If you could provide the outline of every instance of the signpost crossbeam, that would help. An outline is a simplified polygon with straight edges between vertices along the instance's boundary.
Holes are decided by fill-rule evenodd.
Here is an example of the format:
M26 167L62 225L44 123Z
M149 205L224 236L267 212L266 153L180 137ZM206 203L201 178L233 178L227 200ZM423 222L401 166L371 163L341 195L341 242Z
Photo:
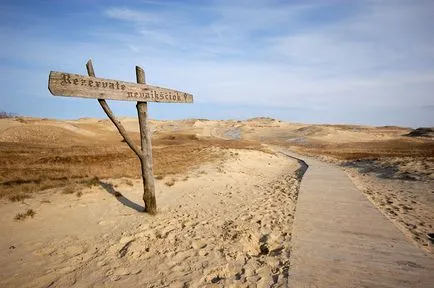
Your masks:
M129 101L161 102L170 103L193 103L193 97L191 94L175 90L144 84L139 84L116 80L107 79L68 73L51 71L49 77L49 91L55 96L62 96L116 100Z

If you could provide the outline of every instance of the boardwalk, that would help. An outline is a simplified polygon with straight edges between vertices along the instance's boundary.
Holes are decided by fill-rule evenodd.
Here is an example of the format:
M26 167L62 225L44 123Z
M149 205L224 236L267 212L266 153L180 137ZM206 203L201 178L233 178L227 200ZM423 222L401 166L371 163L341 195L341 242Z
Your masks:
M294 222L290 276L291 287L434 287L434 258L409 242L401 232L368 201L365 197L352 183L345 173L332 165L323 163L313 159L287 153L305 160L309 167L302 181Z

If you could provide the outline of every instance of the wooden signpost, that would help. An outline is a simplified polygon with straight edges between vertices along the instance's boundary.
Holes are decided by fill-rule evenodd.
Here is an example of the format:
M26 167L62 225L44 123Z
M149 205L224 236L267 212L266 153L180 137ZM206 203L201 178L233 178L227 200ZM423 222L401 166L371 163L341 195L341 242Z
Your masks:
M86 65L89 76L67 73L50 71L48 88L52 95L61 96L91 98L96 98L107 115L116 127L125 141L138 157L141 163L142 174L144 189L143 198L145 205L145 211L153 215L157 212L154 181L152 163L152 151L151 136L147 118L147 102L186 103L193 103L193 97L191 94L175 90L145 84L145 77L144 70L136 65L136 74L137 84L128 82L100 78L96 78L91 60L89 60ZM137 147L128 135L125 129L121 123L115 116L106 102L105 99L129 101L137 101L136 107L138 112L139 123L141 139L141 150Z

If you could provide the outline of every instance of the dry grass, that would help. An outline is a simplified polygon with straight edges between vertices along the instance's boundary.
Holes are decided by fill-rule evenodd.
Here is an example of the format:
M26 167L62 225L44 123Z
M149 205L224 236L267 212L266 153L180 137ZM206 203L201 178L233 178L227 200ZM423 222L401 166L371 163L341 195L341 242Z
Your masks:
M65 194L71 194L75 193L76 189L75 184L74 186L70 185L71 186L67 186L63 188L62 193Z
M11 195L9 196L9 200L13 202L17 202L22 201L26 199L31 198L31 196L27 194L23 194L17 193L18 194Z
M339 160L349 160L385 157L422 157L429 158L434 157L434 141L424 141L409 139L397 139L395 140L363 142L357 142L338 144L333 144L321 142L311 143L304 145L289 145L294 149L302 153L317 155L323 155L335 158Z
M15 214L17 215L13 218L18 221L22 221L29 217L33 218L36 213L32 209L28 209L25 213L21 213Z
M126 179L122 182L125 184L129 186L133 186L133 181L129 180L131 179Z
M175 183L175 179L172 178L168 180L165 182L165 186L166 185L170 187L174 185Z
M127 145L119 141L119 137L113 137L108 140L95 142L88 139L79 145L74 141L72 145L51 143L49 144L0 142L0 198L7 197L13 201L18 201L25 195L52 188L64 187L62 192L72 194L84 188L99 185L99 179L110 178L137 178L141 177L140 163L134 154ZM181 134L172 134L170 135L161 135L153 141L154 174L158 175L157 179L163 178L168 175L184 173L202 163L214 161L226 156L221 151L225 149L251 149L262 150L260 143L245 141L232 141L209 138L205 139L198 139L195 135ZM138 134L133 134L135 142L139 143Z

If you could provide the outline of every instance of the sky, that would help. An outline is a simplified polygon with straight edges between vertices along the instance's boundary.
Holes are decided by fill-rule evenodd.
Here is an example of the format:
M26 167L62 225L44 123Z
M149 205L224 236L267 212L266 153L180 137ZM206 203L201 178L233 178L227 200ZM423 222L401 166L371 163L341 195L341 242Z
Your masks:
M149 103L149 114L152 119L181 119L188 118L233 119L241 120L261 116L271 117L290 122L377 125L397 125L409 127L434 126L434 0L339 0L305 1L259 0L121 1L83 0L58 1L52 0L6 1L0 0L0 87L0 110L27 116L67 119L86 117L105 118L104 113L95 99L72 98L52 96L47 89L48 77L50 70L86 75L85 63L91 58L97 77L135 82L135 65L144 67L148 84L189 92L194 95L194 104L175 104ZM108 101L117 116L133 116L137 114L133 101Z

